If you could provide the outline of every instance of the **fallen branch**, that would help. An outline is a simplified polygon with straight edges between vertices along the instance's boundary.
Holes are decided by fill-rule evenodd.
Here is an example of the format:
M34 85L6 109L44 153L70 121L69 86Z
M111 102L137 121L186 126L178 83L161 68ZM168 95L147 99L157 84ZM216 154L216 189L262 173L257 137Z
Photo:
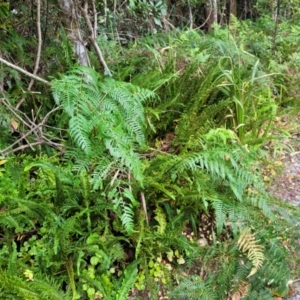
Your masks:
M36 145L47 144L55 147L56 148L60 146L60 145L51 141L44 136L41 129L45 124L48 118L53 112L57 111L61 107L57 107L52 110L46 114L42 121L38 124L37 125L31 122L32 124L31 129L26 133L21 135L21 137L3 150L0 151L1 155L6 156L10 154L26 148L36 146ZM29 144L26 138L33 133L35 133L37 138L36 137L36 142L30 143ZM27 144L21 146L11 150L10 149L16 145L22 142L23 140L27 141ZM35 131L38 130L40 134L39 134Z
M3 103L10 111L21 123L29 128L31 128L31 126L21 117L16 113L17 107L16 109L12 106L11 106L9 102L6 98L2 98L1 100L0 98L0 103Z
M62 151L63 146L54 142L51 142L39 141L37 142L29 143L10 150L5 153L5 156L9 156L9 155L19 151L21 151L29 147L33 149L33 146L48 145L60 151Z
M51 86L51 83L48 81L42 78L27 71L26 70L19 67L15 65L0 57L0 62L20 72L38 81L42 82L47 85L50 86Z

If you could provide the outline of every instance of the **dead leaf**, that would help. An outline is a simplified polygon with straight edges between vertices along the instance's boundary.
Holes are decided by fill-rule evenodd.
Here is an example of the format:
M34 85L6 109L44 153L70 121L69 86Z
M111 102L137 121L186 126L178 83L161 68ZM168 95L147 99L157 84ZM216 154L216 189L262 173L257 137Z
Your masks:
M232 296L231 300L240 300L241 298L240 293L236 293Z
M12 117L11 122L11 127L16 131L18 128L19 125Z

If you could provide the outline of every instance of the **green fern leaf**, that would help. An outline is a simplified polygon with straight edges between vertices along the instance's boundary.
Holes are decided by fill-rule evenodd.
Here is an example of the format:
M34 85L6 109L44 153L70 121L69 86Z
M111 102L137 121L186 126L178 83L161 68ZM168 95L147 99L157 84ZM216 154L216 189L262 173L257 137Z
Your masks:
M137 264L138 265L139 264L139 260L134 261L134 262L127 266L124 272L124 276L121 287L120 288L116 296L116 300L124 300L128 299L128 294L133 286L137 278L138 272Z
M89 121L82 115L78 115L73 117L72 117L69 124L70 128L70 134L71 136L78 145L85 153L89 154L91 151L91 141L89 137L89 136L91 129L89 125Z
M123 202L122 209L122 213L121 218L122 224L124 227L127 233L131 235L133 233L134 229L134 213L132 209L131 205L125 204Z

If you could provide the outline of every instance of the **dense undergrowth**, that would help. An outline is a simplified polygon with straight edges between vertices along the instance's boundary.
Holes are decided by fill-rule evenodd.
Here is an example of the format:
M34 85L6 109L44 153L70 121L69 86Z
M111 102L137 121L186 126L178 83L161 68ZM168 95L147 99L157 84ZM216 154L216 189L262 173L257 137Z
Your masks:
M297 237L299 210L271 199L265 189L261 173L261 161L267 157L263 145L272 139L274 148L280 141L273 122L278 113L287 106L297 107L297 99L289 88L296 79L290 75L297 71L298 52L286 54L284 49L297 45L291 36L281 37L275 53L271 37L266 30L263 34L248 22L241 23L235 20L226 28L218 28L206 35L193 30L176 32L147 37L124 49L112 41L105 44L103 51L111 54L113 78L107 78L92 69L74 66L51 81L51 92L46 95L60 111L49 117L47 130L49 138L64 146L57 150L44 145L34 151L29 148L15 155L10 155L12 137L7 125L17 128L8 105L1 105L2 117L0 187L0 248L0 299L146 299L159 299L163 294L171 299L271 299L288 294L287 282L292 279L288 264L291 235ZM2 97L14 106L19 102L12 93L5 93ZM291 27L286 22L279 29L285 32ZM299 28L293 24L292 29L299 33ZM46 115L47 108L43 107L41 114ZM31 107L38 106L36 97ZM286 228L294 228L287 236ZM22 112L28 113L26 105Z

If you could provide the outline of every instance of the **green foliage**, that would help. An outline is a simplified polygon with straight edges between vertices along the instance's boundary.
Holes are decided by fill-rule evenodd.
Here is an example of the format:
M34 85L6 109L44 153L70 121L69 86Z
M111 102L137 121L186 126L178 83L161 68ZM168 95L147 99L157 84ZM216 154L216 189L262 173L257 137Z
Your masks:
M34 276L26 281L25 280L25 276L18 276L15 274L9 274L6 271L0 270L1 286L1 290L0 294L6 299L42 299L51 299L55 300L62 299L71 299L69 293L64 293L60 291L59 284L55 283L52 278L51 280L45 276L41 277L41 274L34 274Z
M179 286L175 288L171 295L176 299L196 299L203 295L207 299L227 299L226 295L234 295L248 299L252 299L255 297L264 297L261 299L272 299L272 294L287 295L287 287L285 283L290 276L286 260L286 253L277 237L277 233L272 233L268 230L264 231L260 231L258 238L262 238L258 242L260 246L256 244L253 249L258 247L259 261L261 258L261 253L262 245L265 245L264 253L265 259L262 263L262 267L256 273L249 276L250 271L254 269L251 261L254 256L248 258L240 256L240 252L236 246L228 244L218 245L214 245L210 250L206 251L206 256L202 255L198 263L201 265L208 264L207 268L215 267L215 263L219 266L217 272L213 274L209 274L203 278L196 276L183 279ZM269 239L269 243L265 242Z
M288 254L284 243L288 243L285 227L292 228L296 222L287 212L298 212L272 201L265 189L260 171L261 145L272 138L274 119L282 102L281 85L285 79L277 74L288 67L297 72L298 54L289 52L297 46L299 28L283 22L278 28L280 38L274 35L272 19L264 17L254 25L250 22L241 22L232 17L228 28L217 27L207 36L197 30L177 31L145 37L124 49L114 40L109 40L108 25L116 35L115 13L110 5L99 3L106 13L99 20L103 26L98 29L105 33L98 41L112 66L115 79L102 77L92 68L74 67L74 51L65 31L60 29L56 41L48 42L44 55L49 58L55 52L55 60L58 64L49 63L50 73L57 75L57 65L65 73L51 82L51 90L55 103L62 111L49 121L51 126L43 127L57 142L57 136L61 137L64 148L59 152L48 152L42 147L40 157L25 155L1 157L0 164L0 294L3 299L127 299L146 289L155 297L154 290L161 289L176 299L226 299L234 294L249 299L271 299L273 295L286 295L290 275L286 258ZM168 4L162 1L155 4L131 0L128 7L119 9L124 15L149 17L155 24L149 31L154 32L159 28L167 28L164 18ZM9 10L3 3L0 7L0 20L5 19L2 30L5 58L16 48L21 51L17 56L20 61L29 42L12 29ZM41 120L53 104L47 91L40 99L32 95L32 105L25 104L19 115L28 120L32 106ZM1 148L11 144L9 128L15 115L1 106ZM12 80L22 84L15 72L5 68L6 90L13 88ZM141 19L137 19L137 23L129 25L138 32L148 31ZM180 4L185 8L198 6L198 0ZM16 107L19 94L6 97ZM260 33L260 24L264 24L267 35ZM53 50L59 44L62 48L61 54ZM27 57L26 65L31 66L33 62ZM43 109L38 108L43 100ZM299 230L297 225L291 232Z
M124 165L133 175L138 181L142 182L142 178L140 162L137 153L138 147L145 146L145 139L144 132L146 123L144 112L143 103L154 98L154 93L127 83L118 82L112 79L108 78L101 82L100 75L91 69L83 68L78 68L63 77L63 79L54 81L52 85L53 90L53 94L57 104L62 104L63 108L69 117L70 136L83 152L76 152L75 160L82 160L78 169L87 168L91 161L93 161L94 175L95 180L92 184L99 186L101 180L105 177L107 173L114 169L112 165ZM105 151L109 151L111 158L108 162L108 157ZM75 152L71 152L70 157L74 156ZM104 161L105 165L101 165Z
M4 298L9 297L10 293L15 295L16 299L26 299L30 294L32 299L71 299L70 293L72 289L73 299L81 298L88 294L88 299L94 299L96 294L109 295L106 299L117 299L113 296L119 294L118 299L126 299L127 295L135 281L138 261L136 261L124 269L124 277L119 275L118 281L112 278L112 270L121 268L118 263L124 260L124 251L121 242L127 239L114 237L105 223L108 207L113 211L113 204L108 203L104 196L92 191L87 182L85 176L81 176L76 181L70 180L73 176L69 167L63 170L55 166L56 161L48 162L46 158L41 163L26 159L21 163L16 157L15 160L7 161L5 167L5 177L10 180L10 185L2 202L3 208L1 215L1 228L6 236L2 242L2 250L1 268L8 268L1 271L2 293ZM54 277L46 278L50 274L60 273L66 268L68 276L68 293L63 295L61 291L63 283L67 280L65 276L60 276L54 281ZM8 183L1 180L1 189L3 193ZM12 175L21 174L12 181ZM31 282L26 284L25 277ZM20 184L27 183L21 188ZM24 199L20 199L22 192ZM20 250L17 251L16 242ZM6 241L10 241L6 247ZM21 258L16 262L17 257ZM14 184L18 189L14 189Z
M280 76L276 73L268 73L257 57L244 49L244 42L242 38L234 36L229 29L220 28L211 35L204 36L193 30L177 33L173 33L168 36L168 45L158 37L150 45L148 40L142 41L136 51L136 55L128 63L128 67L119 66L117 74L122 74L122 78L130 77L131 82L156 91L161 100L154 110L148 110L150 120L156 129L161 133L176 132L175 144L185 145L191 136L199 137L207 133L209 129L223 126L234 131L243 144L262 144L268 140L278 108L278 96L273 93L279 89L275 85L273 79ZM152 58L151 63L145 69L145 60L148 56ZM145 59L135 58L144 54ZM151 46L162 50L152 49ZM144 77L150 78L145 82ZM140 66L141 59L144 64ZM239 27L235 23L234 28Z
M137 269L137 265L138 261L135 261L135 262L128 266L125 271L125 275L123 279L122 284L119 291L118 292L116 298L116 300L122 300L127 298L128 294L130 291L137 278L137 274L138 270Z
M207 300L212 299L218 299L216 296L215 292L213 291L213 287L209 285L207 285L197 276L192 277L192 276L188 279L183 280L179 287L178 287L173 291L172 296L176 299L203 299Z

